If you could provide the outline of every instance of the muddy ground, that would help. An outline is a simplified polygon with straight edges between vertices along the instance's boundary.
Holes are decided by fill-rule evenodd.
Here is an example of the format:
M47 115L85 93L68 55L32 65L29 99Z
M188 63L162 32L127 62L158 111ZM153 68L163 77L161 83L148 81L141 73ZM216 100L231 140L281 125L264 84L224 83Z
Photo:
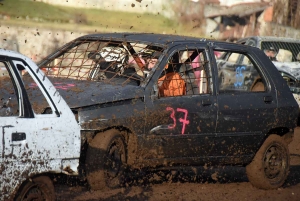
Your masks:
M283 200L296 201L300 200L300 128L296 128L294 140L289 146L291 157L291 166L289 175L286 182L281 188L273 190L262 190L254 188L248 181L244 167L220 167L199 169L198 171L203 173L199 175L194 175L187 171L178 173L172 172L165 172L158 174L150 174L136 175L132 178L127 187L112 190L100 191L90 191L86 183L75 178L64 177L60 177L55 184L56 193L58 201L69 200L77 201L82 200L94 201L99 200L108 201L117 200L140 201L148 200L151 201L174 200L193 200L197 201L206 200L226 200L235 201L246 200L281 201Z

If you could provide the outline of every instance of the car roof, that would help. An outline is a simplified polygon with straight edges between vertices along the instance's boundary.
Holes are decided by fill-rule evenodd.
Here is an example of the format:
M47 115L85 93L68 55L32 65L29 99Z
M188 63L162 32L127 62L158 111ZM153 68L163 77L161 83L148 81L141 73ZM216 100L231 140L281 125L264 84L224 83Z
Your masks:
M74 40L121 40L136 41L148 43L154 43L162 45L165 45L169 43L176 42L196 42L207 41L205 42L211 41L215 41L213 40L209 40L205 38L199 38L187 36L174 35L168 34L164 34L144 33L96 33L98 34L93 34L82 36Z
M3 55L13 57L19 57L23 58L25 56L17 52L12 50L4 49L0 48L0 55Z

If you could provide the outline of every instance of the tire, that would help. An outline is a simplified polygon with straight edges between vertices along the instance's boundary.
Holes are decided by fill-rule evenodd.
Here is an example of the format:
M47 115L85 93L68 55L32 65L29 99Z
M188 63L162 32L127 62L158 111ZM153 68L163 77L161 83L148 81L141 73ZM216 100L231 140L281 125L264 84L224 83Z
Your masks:
M277 135L270 135L263 144L259 150L256 154L252 162L246 167L246 171L248 178L252 185L258 188L265 189L274 189L278 188L283 185L287 177L289 170L289 151L286 143L283 138Z
M126 151L124 139L122 135L116 130L110 130L100 134L97 134L90 144L87 150L86 161L86 170L87 180L91 189L94 190L102 190L106 188L116 188L121 186L123 182L125 177L126 157Z
M37 200L42 201L54 201L56 200L55 196L55 192L53 183L49 177L45 176L40 176L35 178L33 178L30 182L29 180L20 188L18 193L15 199L13 200L18 201L33 201Z

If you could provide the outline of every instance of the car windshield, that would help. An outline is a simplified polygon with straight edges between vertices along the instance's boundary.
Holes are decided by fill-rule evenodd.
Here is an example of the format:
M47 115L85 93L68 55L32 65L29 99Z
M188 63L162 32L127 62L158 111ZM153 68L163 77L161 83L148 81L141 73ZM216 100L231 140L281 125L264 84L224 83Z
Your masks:
M49 77L55 77L82 80L86 80L116 84L126 84L133 83L139 85L144 80L148 73L147 67L153 58L158 59L163 49L159 47L147 44L115 41L94 41L78 40L73 42L72 42L40 63L39 66L45 73Z

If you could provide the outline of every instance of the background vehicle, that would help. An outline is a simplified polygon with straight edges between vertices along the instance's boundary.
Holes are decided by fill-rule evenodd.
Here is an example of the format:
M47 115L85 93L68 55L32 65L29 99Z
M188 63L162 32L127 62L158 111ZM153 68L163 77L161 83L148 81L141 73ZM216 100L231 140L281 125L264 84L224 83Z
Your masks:
M0 117L1 139L0 148L1 152L0 163L0 181L0 200L55 200L55 196L54 187L48 175L59 173L71 174L75 175L78 174L78 169L80 153L80 128L76 121L72 112L53 85L30 59L18 53L6 50L0 49L0 66L1 70L0 79L0 95L1 99L0 108ZM35 101L37 96L40 101Z
M282 185L287 176L289 167L289 156L287 147L296 126L298 112L295 110L298 106L287 85L271 62L261 50L248 46L196 38L155 34L123 33L109 33L88 35L78 38L62 47L39 63L39 67L44 70L70 106L82 128L82 163L85 168L87 179L92 189L114 188L123 184L130 170L146 168L155 171L163 169L171 170L201 165L236 165L247 166L248 178L254 186L265 189L276 188ZM242 81L246 71L242 68L231 75L237 80L226 86L219 79L219 71L214 53L215 51L243 56L248 60L247 65L254 72L248 82ZM167 84L173 92L165 93L167 89L161 90L165 82L171 83L170 77L176 76L178 82L184 80L184 87L180 84ZM152 61L155 55L159 55L157 61L152 69L147 69L148 62ZM174 92L180 88L181 94ZM104 50L110 53L104 54Z

